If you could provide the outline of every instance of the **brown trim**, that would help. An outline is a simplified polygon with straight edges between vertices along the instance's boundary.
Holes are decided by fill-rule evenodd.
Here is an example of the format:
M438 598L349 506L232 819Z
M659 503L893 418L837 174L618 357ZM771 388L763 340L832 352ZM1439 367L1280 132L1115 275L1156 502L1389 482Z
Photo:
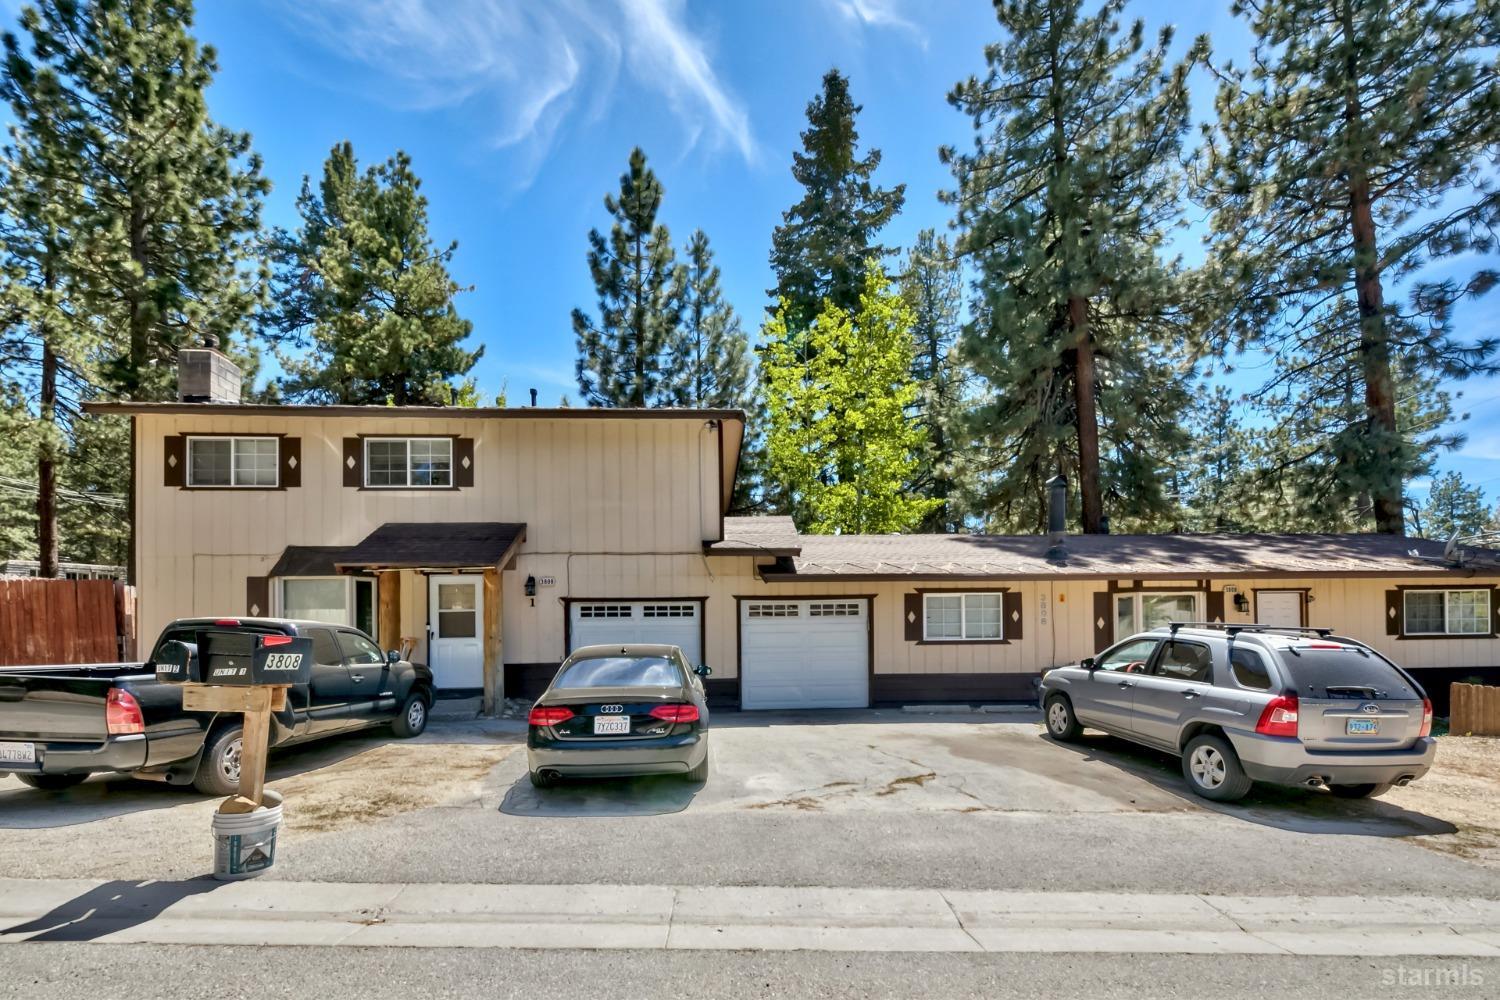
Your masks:
M507 698L520 697L533 699L539 696L556 675L560 662L550 663L503 663L503 687Z
M717 436L717 455L716 482L718 489L718 507L716 512L718 529L714 542L722 541L724 537L724 522L726 514L726 502L723 471L724 467L724 428L722 419L714 422ZM734 487L731 482L731 492Z
M774 584L876 582L907 583L920 582L1005 580L1010 582L1107 580L1119 578L1117 573L1093 572L1067 572L1061 568L1050 572L960 573L817 573L775 572L767 565L759 575L764 582ZM1281 570L1247 571L1228 567L1215 571L1213 578L1231 581L1253 579L1390 579L1408 577L1424 577L1468 579L1481 576L1498 576L1500 572L1481 572L1473 568L1434 570L1429 565L1406 568L1362 571L1303 571ZM1175 577L1167 572L1151 575L1152 580L1181 580L1186 583L1203 579L1195 576ZM1195 589L1190 587L1154 589ZM712 552L709 554L740 554Z
M576 603L680 603L695 602L699 604L700 657L707 658L706 627L706 605L708 595L663 597L652 596L608 597L562 597L564 620L563 619L564 659L570 653L571 641L571 606Z
M294 417L358 417L464 419L532 419L563 420L586 419L673 419L690 420L731 419L743 422L746 418L744 411L735 409L568 407L564 408L520 407L440 407L426 406L263 404L98 401L83 404L85 411L93 414L246 415Z
M1114 593L1107 591L1092 591L1093 613L1091 617L1091 624L1094 637L1094 650L1096 654L1110 647L1115 642L1115 620Z
M1500 615L1500 586L1471 586L1467 587L1439 584L1397 584L1388 593L1397 594L1395 624L1395 631L1387 630L1387 634L1399 641L1436 641L1493 639L1500 635L1500 631L1497 627L1497 619ZM1408 591L1448 591L1453 590L1489 590L1489 632L1464 634L1452 633L1409 633L1405 631L1404 593Z
M1014 589L1008 586L973 586L969 587L949 588L917 587L912 589L918 594L933 593L979 593L1008 592Z
M270 578L266 576L251 576L246 578L246 614L255 617L271 617L270 586Z
M1009 645L1016 640L1012 638L988 639L925 639L925 600L921 600L917 626L919 638L910 641L919 646L978 646ZM929 594L936 594L952 596L973 593L1000 593L1004 595L1010 594L1013 588L1006 586L988 586L986 587L963 587L945 588L917 587L912 590L920 599ZM1005 635L1005 603L1002 599L1002 635Z
M1310 602L1311 587L1265 587L1263 588L1251 588L1252 598L1251 614L1253 622L1259 622L1259 595L1263 592L1295 592L1301 595L1301 612L1300 625L1305 628L1309 626L1309 613L1308 606Z
M461 486L458 481L458 441L462 435L447 433L420 434L416 433L361 433L354 436L359 442L359 453L356 469L358 476L357 490L364 492L391 493L408 492L424 494L448 492L455 492L467 487ZM450 476L453 482L448 486L414 486L410 485L388 486L370 486L365 481L367 469L366 454L366 443L368 439L381 440L422 440L447 439L453 442L450 451ZM349 478L346 473L345 484L347 488ZM352 438L344 438L346 442Z
M875 681L875 631L874 627L876 594L822 594L734 595L735 605L734 618L735 622L737 675L742 690L744 674L741 603L747 601L782 602L799 601L841 601L862 600L867 602L866 615L867 639L867 707L873 705ZM743 710L742 695L737 704Z
M474 488L475 481L474 472L476 460L475 455L475 437L454 436L451 455L451 474L454 488Z
M1117 583L1118 575L1107 580L1106 593L1158 593L1162 592L1175 593L1190 590L1197 590L1207 592L1212 589L1210 578L1184 577L1183 582L1192 582L1196 586L1186 587L1173 585L1163 586L1154 583L1148 586L1144 582L1146 578L1133 579L1130 586L1121 586ZM1148 578L1154 581L1165 580L1175 582L1176 578L1168 574L1153 575Z
M130 429L129 442L130 455L129 488L129 512L127 566L127 583L138 586L138 564L137 547L139 542L138 515L140 488L139 479L138 448L139 438L138 419L132 416L129 420Z
M988 672L984 673L887 673L873 675L872 700L875 704L937 702L1035 701L1037 680L1041 672L1008 673Z
M182 483L174 488L186 492L226 492L239 493L284 491L289 488L281 465L283 440L289 436L284 432L210 432L180 431L176 436L182 440L182 465L181 469ZM192 486L189 481L190 459L188 443L190 438L222 438L277 439L277 484L273 486L238 486L232 485L210 486ZM297 481L300 487L300 473Z
M298 436L284 436L279 439L278 450L278 485L285 489L300 488L303 461L301 444L303 440Z

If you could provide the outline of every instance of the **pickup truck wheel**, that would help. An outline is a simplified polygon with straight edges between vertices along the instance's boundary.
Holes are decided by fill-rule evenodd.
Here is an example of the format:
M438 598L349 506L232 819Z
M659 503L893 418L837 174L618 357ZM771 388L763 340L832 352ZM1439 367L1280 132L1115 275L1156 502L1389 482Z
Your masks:
M197 790L207 795L224 796L236 794L239 787L240 768L242 744L242 726L231 725L214 733L205 747L193 784Z
M1053 694L1047 699L1045 705L1046 729L1052 738L1059 741L1070 741L1078 739L1082 732L1082 727L1078 722L1068 698L1059 694Z
M392 724L392 731L400 738L412 738L418 736L425 730L429 715L429 706L425 693L413 690L402 704L399 714Z
M1354 799L1376 797L1383 794L1393 786L1390 782L1384 783L1346 784L1329 786L1330 792L1336 797L1348 799Z
M46 791L59 791L76 786L84 781L89 776L86 772L76 774L17 774L16 777L23 783L33 788Z
M1234 801L1244 797L1250 790L1253 783L1244 770L1233 749L1225 739L1215 735L1204 734L1194 737L1183 750L1182 771L1191 789L1200 796L1217 801Z

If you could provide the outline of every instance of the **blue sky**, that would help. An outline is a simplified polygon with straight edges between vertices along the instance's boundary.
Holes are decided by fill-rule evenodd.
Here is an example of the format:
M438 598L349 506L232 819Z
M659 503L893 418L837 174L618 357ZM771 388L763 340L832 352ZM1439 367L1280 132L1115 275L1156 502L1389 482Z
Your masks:
M424 182L435 238L460 242L453 270L458 281L475 286L459 303L487 350L475 373L488 396L506 384L513 406L534 386L545 405L576 394L569 311L595 305L585 261L587 231L607 224L601 197L616 187L632 145L642 145L665 186L663 217L679 243L701 226L716 247L727 295L752 331L759 326L771 281L767 260L771 230L799 193L788 169L808 101L830 65L848 73L861 114L862 142L882 149L881 183L907 183L907 206L885 237L904 247L921 227L945 228L951 215L936 196L951 181L935 152L941 144L968 142L968 124L945 100L958 79L983 70L983 45L998 33L986 0L758 0L740 3L645 0L208 0L199 4L197 35L218 49L222 71L210 94L212 112L223 124L251 132L274 186L266 221L291 225L302 175L317 173L332 144L348 138L365 164L405 148ZM1129 13L1144 19L1150 32L1175 23L1179 51L1198 33L1210 33L1218 57L1241 57L1249 34L1228 12L1228 0L1189 3L1136 0ZM1466 449L1442 462L1500 495L1500 384L1469 382L1459 406L1472 412ZM1463 312L1459 321L1500 333L1492 300ZM1200 75L1194 97L1200 116L1211 112L1212 89Z

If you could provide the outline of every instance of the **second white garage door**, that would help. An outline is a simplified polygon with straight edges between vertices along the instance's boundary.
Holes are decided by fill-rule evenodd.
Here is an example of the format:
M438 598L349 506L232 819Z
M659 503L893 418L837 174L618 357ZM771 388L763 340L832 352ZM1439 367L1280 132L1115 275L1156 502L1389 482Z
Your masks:
M869 703L869 611L866 599L846 600L742 601L740 613L740 655L741 705L745 709L866 707Z
M677 601L603 601L572 604L570 609L569 652L581 646L600 644L656 643L680 646L691 665L702 664L701 633L702 603Z

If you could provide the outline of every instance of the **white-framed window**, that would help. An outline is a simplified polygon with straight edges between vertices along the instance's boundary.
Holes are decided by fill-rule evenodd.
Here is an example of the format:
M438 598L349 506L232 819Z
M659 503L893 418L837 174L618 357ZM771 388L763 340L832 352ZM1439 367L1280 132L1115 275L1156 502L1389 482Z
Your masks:
M197 437L189 436L187 440L187 472L186 483L189 487L206 488L275 488L278 484L279 460L279 440L274 437Z
M1403 590L1403 635L1487 635L1491 633L1490 620L1490 592L1487 588L1466 590Z
M365 438L365 486L373 488L449 488L453 486L453 442L451 438Z
M1117 594L1115 600L1115 638L1122 639L1134 633L1151 630L1173 622L1202 621L1200 594L1195 592L1166 593L1160 592L1138 592L1127 594Z
M352 626L372 637L377 636L377 604L376 581L370 577L338 576L334 577L286 577L279 580L280 617Z
M924 639L942 641L974 641L1003 639L1003 594L999 592L982 593L924 593Z

